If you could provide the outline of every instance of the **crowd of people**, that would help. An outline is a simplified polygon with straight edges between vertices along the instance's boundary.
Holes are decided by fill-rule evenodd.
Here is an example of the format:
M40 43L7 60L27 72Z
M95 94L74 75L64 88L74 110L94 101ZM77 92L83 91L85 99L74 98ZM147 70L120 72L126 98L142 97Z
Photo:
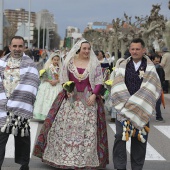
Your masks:
M161 110L162 94L168 93L169 83L169 74L170 54L168 50L164 48L161 55L156 52L147 53L144 41L140 38L136 38L131 41L129 48L122 57L115 61L114 55L100 50L93 51L93 48L89 42L83 38L77 41L70 51L61 54L60 50L56 50L52 52L35 48L30 50L24 46L24 38L19 36L14 36L11 40L9 47L0 51L0 129L0 167L2 167L5 154L5 148L10 134L14 134L15 144L15 162L21 165L20 170L29 170L30 154L30 123L31 119L44 121L34 146L33 155L42 159L42 161L52 167L64 169L96 169L105 168L109 162L108 141L106 119L106 115L109 114L112 122L116 124L116 132L114 140L113 153L113 158L114 168L118 170L126 170L127 161L126 146L126 142L131 136L131 164L132 170L142 170L145 159L147 140L149 132L150 116L156 113L156 121L164 122ZM43 69L38 70L36 64L42 58L44 64ZM111 85L106 85L107 80L111 82Z

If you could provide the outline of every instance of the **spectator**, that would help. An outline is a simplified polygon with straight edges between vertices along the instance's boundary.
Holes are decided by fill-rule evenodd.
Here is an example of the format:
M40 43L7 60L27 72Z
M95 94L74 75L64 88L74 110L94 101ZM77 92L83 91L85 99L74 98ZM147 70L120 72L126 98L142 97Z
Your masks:
M170 80L170 53L168 49L169 48L164 47L162 50L163 54L162 59L160 64L163 68L165 73L165 82L163 88L163 90L165 94L168 93Z
M159 77L161 82L162 88L163 88L165 81L165 74L164 70L160 64L161 56L157 55L159 54L155 54L153 55L152 56L152 60L154 64ZM161 109L161 98L163 96L160 96L160 98L157 100L156 105L156 109L155 107L156 113L156 121L163 122L164 122L164 120L162 116Z

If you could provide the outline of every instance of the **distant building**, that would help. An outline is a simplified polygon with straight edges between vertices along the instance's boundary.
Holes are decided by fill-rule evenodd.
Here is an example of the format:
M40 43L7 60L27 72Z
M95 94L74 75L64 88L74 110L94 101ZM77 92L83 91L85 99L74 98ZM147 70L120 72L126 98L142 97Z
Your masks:
M24 11L26 10L21 8L19 9L14 9L16 10L8 9L4 10L4 14L10 24L16 26L17 28L18 23L28 23L29 17L29 11ZM36 18L36 13L34 12L30 12L30 22L34 24L35 26Z
M42 10L36 13L36 28L38 29L39 27L43 29L43 28L47 29L51 29L50 30L55 32L58 33L58 26L55 22L53 14L51 14L48 10L44 9L45 10Z
M96 30L96 29L100 30L103 29L101 30L106 30L108 26L108 25L112 25L106 22L89 22L87 25L88 30L89 29L93 29Z
M72 34L75 33L80 33L80 29L76 28L78 27L68 26L66 30L66 37L65 35L66 39L68 37L72 37Z
M80 29L76 28L78 27L68 26L66 30L66 35L64 41L64 47L66 47L70 49L75 43L78 39L82 37L82 34L80 33Z
M30 39L29 39L32 44L33 38L33 29L35 28L36 18L36 13L34 12L30 12L30 24L29 23L29 11L24 10L26 9L21 8L19 9L14 9L16 10L10 9L8 9L4 10L4 15L5 17L8 21L10 25L11 26L17 30L16 34L14 35L18 35L23 36L26 41L26 47L28 44L27 45L28 40L28 36L30 36ZM30 30L30 34L29 33L28 31ZM30 29L29 30L29 25L30 27Z
M33 40L34 28L39 28L48 30L48 40L46 37L46 45L49 46L49 41L50 31L54 31L56 34L58 30L57 24L54 21L54 16L47 10L41 10L41 11L37 13L33 12L30 12L30 25L29 23L29 11L24 10L26 9L19 8L21 9L14 9L16 10L10 9L8 9L4 10L4 14L6 18L9 22L12 27L16 28L17 32L16 31L16 35L20 35L23 36L26 41L29 39L30 41L30 43L33 43ZM30 30L30 33L27 31ZM30 38L29 38L28 36L30 36ZM33 46L32 45L32 44L29 45ZM27 45L27 41L26 43ZM30 26L30 29L29 27Z
M104 30L107 32L108 31L112 30L113 29L113 25L109 23L105 22L89 22L87 25L87 26L84 31L85 32L91 30L95 30L101 32Z

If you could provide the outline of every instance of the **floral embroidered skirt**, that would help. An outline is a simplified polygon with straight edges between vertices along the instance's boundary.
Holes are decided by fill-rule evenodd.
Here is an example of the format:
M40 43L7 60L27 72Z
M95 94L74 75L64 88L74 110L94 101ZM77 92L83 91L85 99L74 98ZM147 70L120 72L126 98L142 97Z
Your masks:
M43 162L55 167L61 168L82 169L84 168L89 169L94 169L99 167L104 168L108 162L108 148L106 126L105 117L101 103L99 106L99 98L97 101L96 106L87 107L81 93L78 92L74 101L74 107L71 103L70 100L66 98L64 92L61 92L57 98L54 102L52 107L44 123L34 149L34 155L42 158ZM99 113L104 116L99 117ZM57 102L58 101L58 105L55 105Z

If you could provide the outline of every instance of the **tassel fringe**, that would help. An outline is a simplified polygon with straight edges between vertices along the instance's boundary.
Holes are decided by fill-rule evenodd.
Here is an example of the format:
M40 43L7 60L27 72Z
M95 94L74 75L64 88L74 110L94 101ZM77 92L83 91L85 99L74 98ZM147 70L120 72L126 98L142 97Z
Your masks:
M30 132L30 128L29 123L30 123L30 119L27 119L8 112L7 115L6 121L5 125L1 128L1 132L4 133L10 133L14 135L15 136L16 136L20 135L21 137L28 136L29 136Z
M139 130L134 127L129 120L126 120L122 122L123 129L122 138L123 141L128 141L130 137L137 137L137 139L143 143L147 142L146 141L146 137L149 132L150 129L148 128L150 127L144 126L145 127L141 130Z

